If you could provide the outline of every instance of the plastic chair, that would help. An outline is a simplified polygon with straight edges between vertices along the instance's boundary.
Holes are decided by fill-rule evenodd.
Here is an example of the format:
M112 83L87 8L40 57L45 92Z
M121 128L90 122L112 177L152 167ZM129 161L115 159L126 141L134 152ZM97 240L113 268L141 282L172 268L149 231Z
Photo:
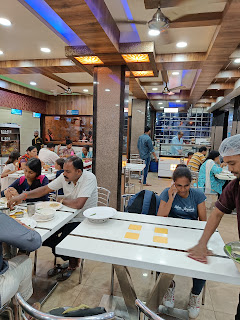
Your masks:
M137 305L138 313L138 319L141 320L149 319L152 320L163 320L165 319L159 316L148 308L141 300L137 299L135 302L136 307ZM143 318L142 319L141 314L143 314Z
M14 320L14 314L12 308L9 306L10 302L11 301L9 301L0 308L0 318L1 320L1 316L3 313L7 313L9 318L9 320Z
M21 293L17 293L15 296L16 300L18 304L18 310L19 320L23 319L27 319L23 312L24 311L31 316L38 320L63 320L61 319L70 320L80 320L78 319L85 320L107 320L114 319L115 317L114 312L111 312L93 316L81 317L68 317L56 316L45 313L35 309L24 300L20 294Z
M191 187L199 188L198 187L198 182L199 172L195 171L194 171L190 169L190 170L192 177Z
M131 175L130 170L125 167L124 168L124 193L127 189L127 192L131 192L130 191L133 187L133 191L135 194L135 186L134 184L130 182Z
M100 206L109 206L110 196L111 192L107 189L102 187L97 187L98 193L98 201L97 205Z
M131 159L133 158L131 158L129 159L130 163L137 164L144 164L145 162L146 161L140 158Z
M128 202L133 195L134 195L136 194L132 194L128 193L130 194L123 194L122 197L122 211L126 212L125 211L127 207L128 203Z

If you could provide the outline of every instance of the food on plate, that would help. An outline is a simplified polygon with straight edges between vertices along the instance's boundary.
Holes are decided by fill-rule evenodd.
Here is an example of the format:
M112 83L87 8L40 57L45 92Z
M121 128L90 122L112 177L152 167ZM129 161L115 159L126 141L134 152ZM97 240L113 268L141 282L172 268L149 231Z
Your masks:
M59 204L57 203L51 203L49 206L53 208L59 207Z

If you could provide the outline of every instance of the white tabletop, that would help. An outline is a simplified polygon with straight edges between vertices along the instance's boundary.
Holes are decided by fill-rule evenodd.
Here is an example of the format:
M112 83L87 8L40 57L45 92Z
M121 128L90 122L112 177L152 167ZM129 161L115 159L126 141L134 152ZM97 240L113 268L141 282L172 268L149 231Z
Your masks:
M146 165L144 164L138 164L130 163L126 163L126 165L127 166L123 167L131 171L143 171Z
M166 218L148 216L135 214L119 213L115 217L102 224L94 224L85 220L68 236L57 246L57 253L69 256L76 257L122 265L193 277L209 280L236 284L240 284L240 275L233 261L226 257L223 252L223 242L218 232L215 232L210 241L210 246L218 256L214 256L209 258L210 263L206 265L188 258L185 250L195 245L202 234L203 222ZM141 230L128 229L130 225L138 226L141 225ZM132 235L140 234L138 239L131 239ZM196 227L199 223L199 229L190 227L192 223ZM182 222L190 222L189 225L182 226ZM165 228L162 223L163 219L165 220ZM156 233L154 228L160 228ZM154 222L158 219L161 223ZM177 226L177 220L181 225ZM124 222L124 214L126 218ZM126 233L130 233L130 237Z
M19 171L21 172L17 172L9 175L8 178L14 180L18 179L19 178L24 175L23 170ZM42 175L45 175L48 179L50 181L54 180L56 177L56 173L44 172L46 171L42 170Z

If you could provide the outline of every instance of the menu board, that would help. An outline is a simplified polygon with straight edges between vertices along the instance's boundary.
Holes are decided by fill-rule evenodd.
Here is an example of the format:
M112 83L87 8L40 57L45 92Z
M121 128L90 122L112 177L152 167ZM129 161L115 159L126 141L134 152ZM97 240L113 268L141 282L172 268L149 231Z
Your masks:
M13 151L20 151L20 127L15 127L9 126L8 128L5 124L4 126L0 124L0 156L7 156Z

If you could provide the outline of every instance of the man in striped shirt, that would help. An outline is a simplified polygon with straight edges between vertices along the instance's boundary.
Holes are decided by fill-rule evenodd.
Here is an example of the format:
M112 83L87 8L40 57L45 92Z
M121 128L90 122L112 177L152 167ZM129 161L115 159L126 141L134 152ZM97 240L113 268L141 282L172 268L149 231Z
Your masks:
M205 161L207 152L207 148L204 146L199 149L199 152L194 153L188 164L188 167L193 171L199 171L199 168L201 164Z

